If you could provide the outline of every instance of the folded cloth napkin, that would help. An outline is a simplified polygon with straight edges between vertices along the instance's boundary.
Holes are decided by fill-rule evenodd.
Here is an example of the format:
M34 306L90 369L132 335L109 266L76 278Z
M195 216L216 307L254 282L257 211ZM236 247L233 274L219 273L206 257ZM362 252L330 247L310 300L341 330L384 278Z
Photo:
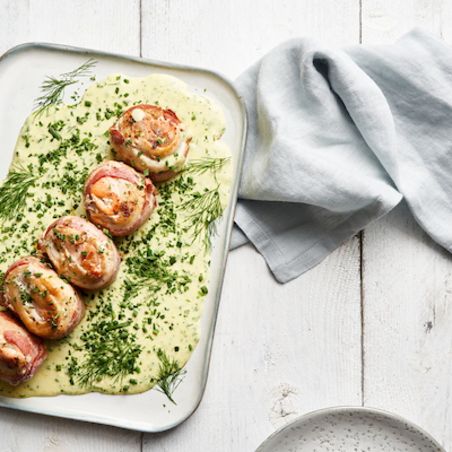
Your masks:
M310 39L293 39L280 45L247 70L236 82L248 109L249 131L237 208L231 249L251 241L264 257L277 280L284 283L315 266L345 240L396 206L404 196L417 221L431 237L452 252L452 47L424 31L414 29L393 45L360 45L341 49L327 48Z

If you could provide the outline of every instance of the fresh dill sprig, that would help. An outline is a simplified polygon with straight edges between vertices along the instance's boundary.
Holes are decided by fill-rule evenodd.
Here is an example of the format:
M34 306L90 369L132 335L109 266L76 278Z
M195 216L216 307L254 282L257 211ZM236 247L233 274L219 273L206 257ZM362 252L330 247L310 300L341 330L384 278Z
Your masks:
M16 218L17 214L24 209L30 187L34 186L37 180L41 177L42 173L34 172L32 166L30 165L26 168L19 166L12 168L3 184L0 188L0 218L10 220Z
M135 298L144 288L148 288L149 284L147 280L143 279L137 280L134 281L128 278L125 278L123 288L124 286L125 292L124 299L127 300Z
M126 259L126 264L128 268L128 273L132 275L131 278L126 278L124 283L125 293L125 299L130 299L136 296L141 290L145 289L149 292L154 293L166 287L166 293L173 293L177 290L182 293L191 281L189 274L180 273L176 270L172 271L170 267L175 263L175 258L171 257L164 259L164 251L159 251L153 252L149 246L144 250L138 250L135 256Z
M179 209L186 211L187 213L185 221L188 225L188 228L192 230L192 240L194 241L201 236L207 250L211 244L211 239L217 232L217 226L215 221L223 214L223 208L221 204L219 192L219 186L214 188L201 193L197 192L192 193L192 198L180 204Z
M148 301L152 295L160 290L161 286L157 284L151 284L150 280L146 278L138 278L131 279L126 277L123 284L124 292L124 301L127 302L133 299L145 290L150 294L150 296L145 298L144 301Z
M219 192L219 184L217 178L217 173L226 165L231 161L231 157L216 158L207 156L202 158L191 160L185 169L186 173L201 175L209 172L215 179L217 186L210 190L206 189L203 193L194 192L191 198L180 205L179 209L188 212L185 220L188 225L188 228L192 230L192 240L194 241L199 237L201 237L207 251L211 245L211 239L217 232L217 225L216 220L222 215L223 211L221 204Z
M127 320L120 322L116 320L110 321L103 320L99 323L94 325L92 329L82 334L81 339L84 343L84 347L88 352L88 356L86 360L79 365L75 363L68 367L69 376L73 379L75 376L82 386L87 386L97 381L101 381L106 376L113 378L115 382L119 380L122 382L125 377L140 372L137 361L143 347L136 343L136 336L128 331L131 321Z
M62 103L63 92L66 87L76 83L78 78L87 76L91 74L91 70L97 63L97 61L90 59L75 70L61 74L58 79L52 76L47 76L40 88L43 95L36 99L34 109L36 110L35 117L43 113L46 109L52 105L56 105Z
M182 381L186 372L186 371L181 368L177 360L173 359L171 361L163 350L159 349L157 355L160 361L157 386L159 391L165 394L171 402L177 405L173 398L174 392Z
M216 179L217 172L219 171L227 164L231 161L230 157L219 158L215 158L207 156L200 159L190 160L184 171L194 174L203 174L209 171Z

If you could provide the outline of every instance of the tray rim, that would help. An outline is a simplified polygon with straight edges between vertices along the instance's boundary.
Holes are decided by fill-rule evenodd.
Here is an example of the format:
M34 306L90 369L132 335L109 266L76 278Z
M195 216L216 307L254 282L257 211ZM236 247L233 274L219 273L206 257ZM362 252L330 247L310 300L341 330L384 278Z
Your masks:
M133 422L125 423L114 422L111 418L100 420L96 414L89 419L81 415L66 413L44 412L33 407L8 406L2 403L1 399L11 399L0 395L0 407L48 416L117 427L148 433L157 433L169 430L183 423L195 413L201 402L205 392L209 371L219 307L224 281L224 276L228 257L242 170L248 130L248 116L243 97L230 79L221 73L213 70L187 65L116 53L69 45L35 41L15 45L0 56L0 65L8 57L22 51L37 49L74 53L83 53L94 56L98 55L107 58L114 58L149 65L163 69L179 70L194 73L198 73L213 77L227 85L234 95L241 108L242 119L241 124L240 148L238 152L237 177L231 181L228 203L233 203L230 214L227 220L225 240L222 245L226 251L221 262L220 278L215 297L213 309L213 320L209 328L205 333L207 337L206 345L207 351L204 363L205 369L202 376L201 389L197 399L187 415L178 420L160 428L144 428L144 426L132 426ZM45 399L51 399L59 396L39 397ZM78 397L78 395L67 395L71 397Z

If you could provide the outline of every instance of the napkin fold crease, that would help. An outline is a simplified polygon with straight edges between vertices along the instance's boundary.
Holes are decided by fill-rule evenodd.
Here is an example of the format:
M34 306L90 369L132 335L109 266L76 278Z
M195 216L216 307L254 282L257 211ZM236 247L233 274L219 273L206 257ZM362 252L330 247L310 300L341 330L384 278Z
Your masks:
M452 114L452 47L420 29L414 29L394 44L377 46L361 45L340 49L328 48L311 39L299 38L288 41L274 49L239 77L236 84L244 99L248 111L249 129L231 247L235 248L251 241L264 257L278 282L287 282L315 266L342 243L373 221L386 214L405 198L416 220L433 239L450 251L452 247Z

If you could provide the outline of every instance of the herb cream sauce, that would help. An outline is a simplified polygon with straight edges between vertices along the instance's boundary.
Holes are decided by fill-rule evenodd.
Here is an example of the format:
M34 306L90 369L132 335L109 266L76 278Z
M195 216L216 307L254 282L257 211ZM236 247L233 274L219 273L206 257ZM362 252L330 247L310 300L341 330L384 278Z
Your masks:
M221 215L227 203L232 168L229 148L219 140L225 129L225 118L218 105L207 97L191 93L182 81L166 75L152 75L144 78L130 79L122 75L111 75L89 87L79 104L51 106L40 115L32 114L27 118L18 139L8 178L0 185L0 198L12 201L0 208L0 271L4 273L13 262L21 257L36 253L36 244L43 232L55 219L65 215L76 215L86 218L82 200L83 184L90 171L106 159L114 159L107 130L127 108L141 103L158 105L173 110L185 126L182 139L192 138L185 168L180 175L165 183L157 184L158 204L151 217L139 230L127 237L114 239L122 258L120 271L115 282L105 290L82 293L87 309L85 318L69 336L57 341L46 341L50 356L31 380L15 387L0 381L0 395L12 397L47 396L93 392L130 394L146 391L185 365L197 345L200 335L200 321L209 280L209 234L216 218Z

